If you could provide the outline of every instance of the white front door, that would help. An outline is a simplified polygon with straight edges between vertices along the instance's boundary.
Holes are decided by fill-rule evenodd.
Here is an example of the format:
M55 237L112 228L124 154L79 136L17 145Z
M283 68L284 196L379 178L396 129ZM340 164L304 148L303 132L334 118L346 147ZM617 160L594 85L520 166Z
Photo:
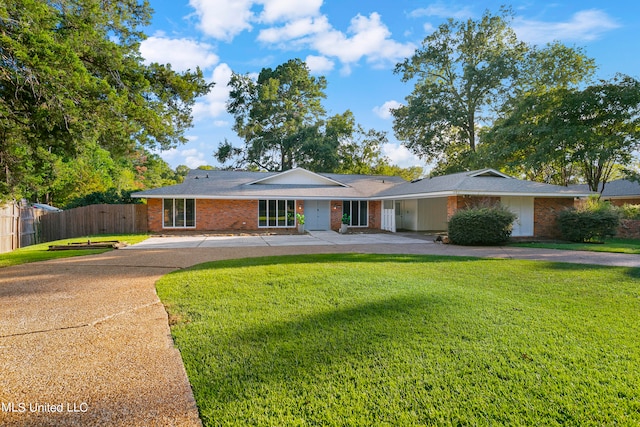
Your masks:
M534 201L533 197L501 197L501 203L511 211L517 215L517 217L513 225L512 236L519 237L534 236Z
M330 230L330 201L316 200L304 200L305 229L312 231L317 230Z

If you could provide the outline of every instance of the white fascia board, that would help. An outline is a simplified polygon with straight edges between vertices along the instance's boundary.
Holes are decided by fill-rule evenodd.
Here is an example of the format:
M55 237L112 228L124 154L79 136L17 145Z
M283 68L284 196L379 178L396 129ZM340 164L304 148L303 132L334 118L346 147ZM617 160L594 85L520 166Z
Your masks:
M526 197L549 198L587 197L593 193L558 193L554 192L550 193L539 193L531 192L533 193L521 192L488 192L478 191L474 192L466 191L464 192L456 192L455 196L456 195L461 196L475 196L498 197Z
M282 195L265 195L243 196L222 196L200 195L190 195L179 194L175 195L149 196L134 196L138 198L151 199L196 199L201 200L205 199L210 200L367 200L379 200L379 198L358 197L324 196L326 197L308 196Z
M402 195L378 197L381 200L396 200L419 199L438 198L452 196L473 196L496 197L529 197L548 198L587 197L595 193L568 193L564 194L560 193L533 193L511 192L491 192L477 191L473 192L469 191L440 191L442 192L408 194Z
M384 200L397 200L418 199L431 198L446 197L456 195L456 193L452 191L441 191L443 192L422 193L418 193L401 195L391 196L378 197L375 199Z

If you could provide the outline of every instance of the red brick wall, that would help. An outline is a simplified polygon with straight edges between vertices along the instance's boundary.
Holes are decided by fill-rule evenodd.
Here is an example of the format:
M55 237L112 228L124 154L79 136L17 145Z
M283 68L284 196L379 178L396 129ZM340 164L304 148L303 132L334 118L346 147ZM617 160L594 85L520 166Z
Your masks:
M332 200L330 203L330 228L335 231L339 230L341 226L341 222L343 209L343 204L342 200Z
M488 206L492 206L500 203L500 197L480 196L448 196L447 213L447 218L451 218L457 210L470 208L477 207Z
M153 232L172 231L213 231L236 230L246 231L264 229L258 226L258 200L222 200L196 199L196 228L163 229L162 199L148 199L148 211L149 231ZM297 201L296 206L298 214L304 212L304 201ZM338 228L339 228L340 217L338 218ZM340 201L340 216L342 211ZM284 229L296 229L294 227Z
M640 204L640 198L628 198L626 199L605 199L603 200L608 200L612 203L610 204L617 206L621 206L627 204L636 205Z
M196 228L163 229L163 224L162 199L149 199L147 203L148 205L149 230L152 232L161 232L167 230L186 230L205 231L228 230L258 230L258 200L220 200L196 199Z
M207 200L196 200L196 230L254 230L258 229L258 200Z
M574 198L534 198L534 236L544 238L561 238L559 227L557 223L557 216L561 211L574 206Z
M163 218L162 205L162 199L148 199L147 202L148 228L149 232L157 232L162 231Z
M368 227L370 229L381 229L382 215L382 201L369 201L368 222L369 220Z
M616 237L622 238L635 239L640 239L640 220L621 219L620 225L617 231Z
M382 201L368 201L368 225L367 229L381 229L382 207ZM340 229L342 221L343 204L343 200L333 200L330 204L331 213L330 222L330 229L337 231ZM363 228L365 227L354 227L354 229Z

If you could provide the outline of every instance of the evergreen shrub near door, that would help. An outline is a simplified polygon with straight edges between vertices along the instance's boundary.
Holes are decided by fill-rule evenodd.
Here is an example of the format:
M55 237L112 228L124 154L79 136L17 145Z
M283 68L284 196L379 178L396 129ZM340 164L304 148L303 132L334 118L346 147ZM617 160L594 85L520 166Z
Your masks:
M504 243L508 241L511 235L514 220L516 219L516 215L505 207L498 205L497 206L472 208L458 211L449 219L448 230L449 237L452 243L460 245L496 245Z

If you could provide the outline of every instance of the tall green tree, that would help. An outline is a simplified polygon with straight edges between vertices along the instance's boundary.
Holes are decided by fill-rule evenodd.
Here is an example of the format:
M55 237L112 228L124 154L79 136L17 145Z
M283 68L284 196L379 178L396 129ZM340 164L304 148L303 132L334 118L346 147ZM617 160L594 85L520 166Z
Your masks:
M111 156L126 156L141 147L168 148L185 141L183 133L191 124L191 109L196 98L210 90L199 69L192 72L177 73L168 65L153 64L145 65L139 53L140 42L146 37L141 29L149 23L151 10L147 1L133 0L104 1L98 0L15 0L0 3L0 162L0 196L5 198L19 195L38 197L40 183L46 184L51 168L51 155L67 161L93 144L107 150Z
M261 169L275 171L287 170L297 166L306 165L314 170L332 168L337 141L344 135L350 133L351 120L349 112L327 119L322 100L326 98L325 91L327 83L325 77L312 77L306 64L299 59L293 59L275 68L263 68L256 81L249 75L233 74L229 84L231 88L227 111L235 117L234 131L244 140L244 148L233 147L228 141L221 142L215 156L222 164L232 159L236 161L236 166L256 166Z
M513 16L511 10L503 8L498 16L487 11L479 20L458 21L450 19L424 40L423 45L412 57L397 65L396 70L405 82L415 81L414 91L406 98L406 104L393 112L395 134L411 151L428 161L436 161L435 173L455 172L475 167L486 167L487 158L477 155L481 130L492 125L495 120L514 108L514 104L529 93L539 93L553 89L574 87L586 81L593 75L595 64L580 48L571 47L555 42L542 47L530 46L519 41L510 26Z
M467 151L474 152L476 148L478 126L495 107L500 105L517 74L519 62L524 58L526 46L518 40L514 32L509 26L512 13L504 8L500 15L493 15L487 11L480 20L459 21L450 19L424 40L422 45L412 57L397 65L395 72L401 74L404 82L415 81L414 91L406 98L406 105L394 110L394 129L399 139L413 152L429 161L442 160L450 146L455 145L462 147Z
M531 170L550 169L555 176L561 175L564 185L572 181L571 174L587 183L592 191L599 191L610 180L617 165L628 165L632 162L634 153L640 146L640 82L628 76L620 75L609 81L602 81L582 89L559 89L538 94L530 94L522 99L510 115L499 121L487 135L488 144L491 154L510 163L520 163Z
M339 150L340 165L334 172L346 174L378 175L391 176L399 176L409 181L416 179L422 176L424 172L422 167L416 166L405 168L392 164L390 159L382 154L382 146L388 142L387 134L385 132L372 129L366 130L360 125L358 125L352 137L343 141L340 145Z

